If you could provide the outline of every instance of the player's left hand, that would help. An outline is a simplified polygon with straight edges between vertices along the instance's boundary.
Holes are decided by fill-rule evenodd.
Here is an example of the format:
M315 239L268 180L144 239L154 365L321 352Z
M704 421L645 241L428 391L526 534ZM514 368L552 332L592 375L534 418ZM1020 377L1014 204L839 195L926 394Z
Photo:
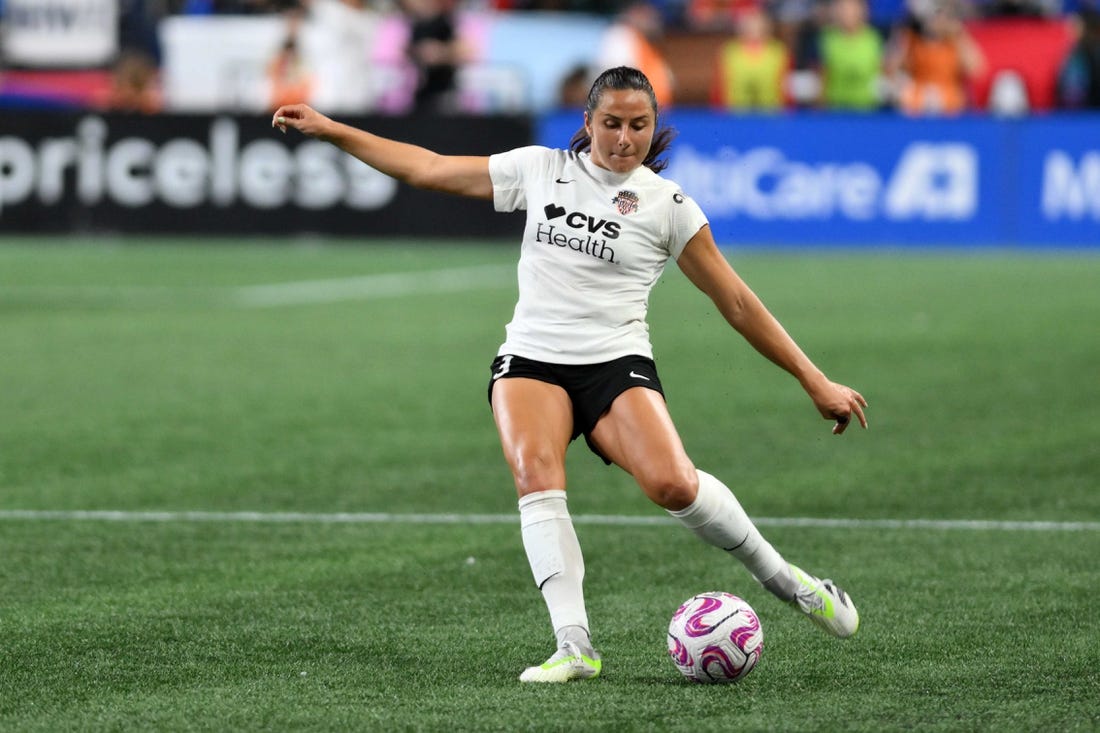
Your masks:
M840 435L847 429L853 416L858 420L862 428L866 429L868 424L863 408L867 407L867 401L860 393L842 384L826 381L824 385L811 394L816 407L824 419L836 421L831 431L836 435Z

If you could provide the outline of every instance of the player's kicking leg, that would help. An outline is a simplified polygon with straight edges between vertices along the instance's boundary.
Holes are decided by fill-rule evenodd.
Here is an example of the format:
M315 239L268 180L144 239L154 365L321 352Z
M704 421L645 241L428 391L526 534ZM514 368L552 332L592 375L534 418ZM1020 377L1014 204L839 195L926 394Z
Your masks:
M712 475L698 471L699 485L695 501L686 508L669 512L703 540L724 550L738 559L767 590L805 615L826 632L842 639L855 634L859 625L859 615L849 595L830 580L822 580L788 563L760 534L730 490Z
M850 636L858 630L859 616L849 596L830 580L821 580L791 565L765 540L728 487L712 475L695 469L686 455L661 397L647 389L631 389L618 396L609 413L597 425L592 435L605 455L632 474L649 497L704 541L722 549L740 561L767 590L806 615L826 632L842 638ZM679 469L669 472L669 465Z

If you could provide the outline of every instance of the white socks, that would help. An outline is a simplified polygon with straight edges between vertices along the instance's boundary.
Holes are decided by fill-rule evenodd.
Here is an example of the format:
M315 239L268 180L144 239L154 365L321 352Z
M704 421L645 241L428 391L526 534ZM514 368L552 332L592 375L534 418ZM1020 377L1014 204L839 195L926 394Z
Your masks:
M798 585L790 572L788 563L761 535L730 490L716 478L702 471L697 471L699 480L698 494L694 502L684 509L669 512L704 541L725 550L741 561L753 576L768 590L783 600L792 600Z
M579 543L567 508L565 490L549 490L526 495L519 500L522 539L536 585L540 588L549 612L559 648L569 640L591 649L588 620L583 597L584 562ZM786 561L761 535L730 490L716 478L698 470L699 488L695 502L680 511L668 511L705 542L723 549L738 559L765 588L784 601L792 600L799 585L793 576Z
M519 500L519 506L523 544L530 564L536 585L540 588L549 611L559 647L566 641L575 641L586 647L590 646L588 635L589 626L583 596L584 561L567 507L565 490L549 490L526 495Z

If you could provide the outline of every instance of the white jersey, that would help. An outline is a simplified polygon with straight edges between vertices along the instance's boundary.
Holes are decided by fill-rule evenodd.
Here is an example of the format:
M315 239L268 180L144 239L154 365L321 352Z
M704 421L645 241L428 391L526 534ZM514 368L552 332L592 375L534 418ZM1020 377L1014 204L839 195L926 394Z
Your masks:
M674 184L642 166L624 175L594 165L588 154L530 146L491 156L489 166L496 211L528 211L518 267L519 299L498 355L511 354L556 364L596 364L629 355L653 356L646 319L649 294L670 258L678 258L687 243L708 222L700 207Z

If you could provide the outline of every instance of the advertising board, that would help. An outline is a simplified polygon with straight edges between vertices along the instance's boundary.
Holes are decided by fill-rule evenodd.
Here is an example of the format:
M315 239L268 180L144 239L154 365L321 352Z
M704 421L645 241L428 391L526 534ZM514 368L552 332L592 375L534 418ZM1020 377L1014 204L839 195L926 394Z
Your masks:
M1100 246L1100 116L1039 116L1012 120L987 117L918 120L892 115L826 115L737 116L695 111L677 111L666 119L678 131L665 173L701 204L720 243L820 245ZM540 145L564 146L578 126L580 113L570 112L544 117L537 134Z
M9 232L89 231L269 234L309 233L423 236L427 235L494 236L517 233L522 227L512 215L495 214L490 203L411 189L374 170L330 145L294 133L283 136L272 129L266 116L144 116L84 114L13 113L0 120L0 227ZM418 142L443 153L485 154L529 143L530 121L521 117L453 117L444 125L433 119L381 117L346 121L386 136Z

